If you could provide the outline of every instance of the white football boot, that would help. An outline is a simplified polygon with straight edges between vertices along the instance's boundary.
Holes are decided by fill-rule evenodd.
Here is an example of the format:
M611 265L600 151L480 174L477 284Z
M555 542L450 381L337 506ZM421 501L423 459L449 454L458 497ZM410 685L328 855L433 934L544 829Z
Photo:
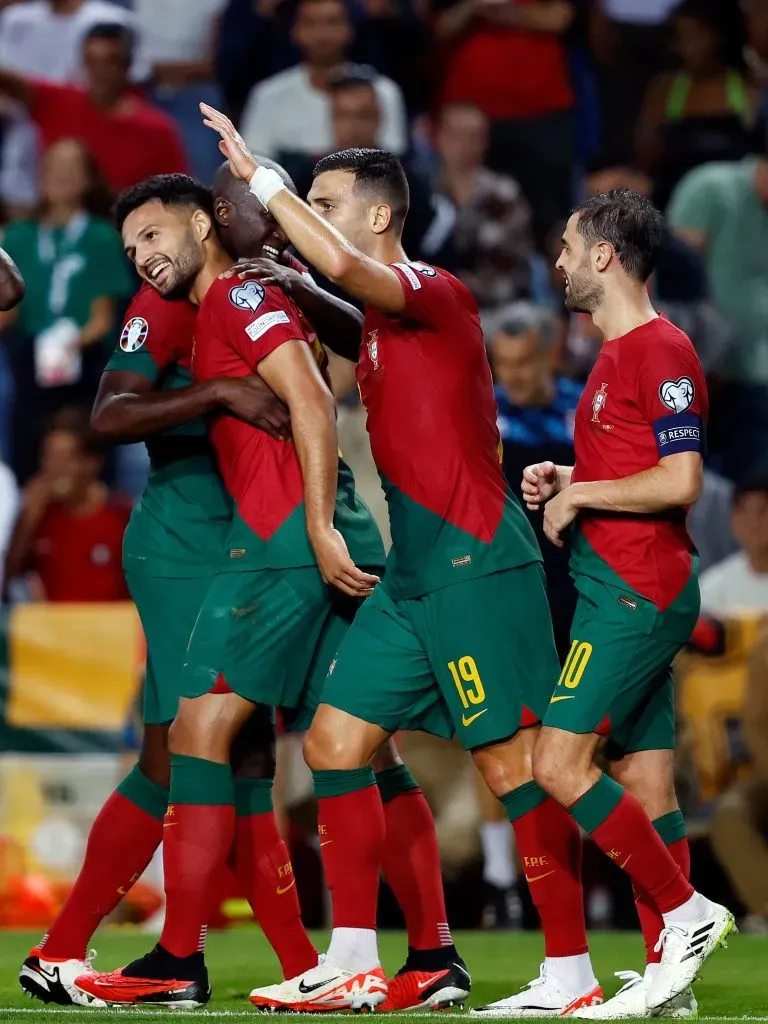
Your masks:
M557 980L547 974L546 963L541 963L539 977L528 983L519 993L480 1007L471 1009L470 1014L474 1016L518 1018L568 1015L575 1009L601 1003L603 999L602 989L597 984L587 992L581 993L566 992Z
M602 1004L582 1007L573 1011L568 1015L581 1019L616 1020L649 1018L653 1016L669 1018L687 1018L692 1019L698 1017L698 1006L691 987L687 989L660 1009L653 1012L647 1005L647 992L650 986L650 979L632 970L615 972L615 976L626 982L615 995Z
M72 959L46 959L43 951L35 947L24 961L19 972L19 982L22 989L26 994L43 1002L61 1005L74 1005L96 1007L103 1007L107 1005L104 1001L80 991L75 984L75 979L84 974L95 973L91 965L95 955L91 950L86 960Z
M373 1010L387 998L387 983L383 970L380 966L365 972L352 972L325 961L301 975L275 985L254 989L250 995L250 1002L263 1011L272 1012L322 1012L334 1010Z
M727 948L726 937L736 929L733 914L725 907L703 898L706 912L698 919L690 923L668 925L661 934L655 950L662 950L662 957L647 992L648 1006L653 1010L660 1008L689 988L698 975L699 970L704 963L719 947Z

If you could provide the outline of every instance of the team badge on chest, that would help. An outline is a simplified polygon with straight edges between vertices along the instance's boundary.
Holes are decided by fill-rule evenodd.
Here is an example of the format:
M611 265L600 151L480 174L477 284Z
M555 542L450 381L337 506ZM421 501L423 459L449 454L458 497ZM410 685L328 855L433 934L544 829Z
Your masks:
M374 370L379 370L379 365L378 356L379 352L378 345L378 329L375 329L369 332L367 345L369 357L373 366Z
M598 424L604 430L609 431L613 429L612 425L603 423L600 419L600 415L606 406L608 385L605 381L595 393L592 402L592 407L593 413L591 422Z

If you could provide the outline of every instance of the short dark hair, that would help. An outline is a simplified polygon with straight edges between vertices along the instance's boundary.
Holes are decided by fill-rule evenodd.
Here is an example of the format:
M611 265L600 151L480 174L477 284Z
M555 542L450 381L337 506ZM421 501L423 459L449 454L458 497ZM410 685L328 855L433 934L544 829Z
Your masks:
M313 172L313 179L325 172L340 170L354 174L355 185L368 192L371 197L386 203L392 210L393 225L397 230L401 229L409 208L409 188L406 176L400 160L393 154L383 150L368 148L350 148L333 153L320 160L315 166Z
M328 77L327 84L329 91L334 95L353 88L366 87L375 91L375 83L378 76L376 71L371 65L354 63L346 63L331 71Z
M122 45L124 56L128 62L132 59L135 45L135 34L127 25L116 22L96 23L88 30L83 39L83 47L91 40L98 40L117 41Z
M213 202L210 190L200 182L188 175L179 172L152 176L124 190L115 201L112 211L113 218L118 231L122 231L123 224L130 213L152 200L159 200L164 207L186 207L203 209L214 219Z
M577 229L588 244L606 241L612 246L628 276L645 283L655 268L662 239L663 227L663 217L650 200L630 189L617 189L594 196L575 208L573 212L578 216Z
M746 494L757 493L768 496L768 470L763 469L761 472L753 472L740 480L735 484L733 494L733 501L736 505Z
M92 456L103 456L105 447L91 426L90 412L86 407L76 406L65 406L56 412L47 422L44 437L56 432L61 432L69 434L74 437L83 453Z

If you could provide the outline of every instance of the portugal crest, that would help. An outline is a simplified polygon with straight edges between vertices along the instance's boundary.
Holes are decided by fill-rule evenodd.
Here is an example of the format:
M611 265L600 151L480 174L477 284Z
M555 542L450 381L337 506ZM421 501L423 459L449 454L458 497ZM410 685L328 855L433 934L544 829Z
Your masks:
M592 421L594 423L600 423L599 414L604 407L607 399L607 392L608 384L603 382L599 390L595 392L592 403L592 408L593 412Z
M379 370L378 353L378 338L379 330L375 329L369 332L367 345L369 357L373 365L374 370Z

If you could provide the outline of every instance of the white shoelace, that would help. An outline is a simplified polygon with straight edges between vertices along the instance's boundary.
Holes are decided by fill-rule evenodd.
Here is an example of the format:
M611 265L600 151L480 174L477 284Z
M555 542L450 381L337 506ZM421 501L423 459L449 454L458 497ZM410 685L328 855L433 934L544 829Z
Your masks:
M643 982L643 976L634 970L624 970L620 971L614 972L614 976L625 982L615 995L617 996L629 988L632 987L639 982Z
M654 948L654 952L658 952L663 951L668 938L673 937L677 937L687 942L687 930L681 926L672 924L674 925L669 925L662 929L657 942Z

